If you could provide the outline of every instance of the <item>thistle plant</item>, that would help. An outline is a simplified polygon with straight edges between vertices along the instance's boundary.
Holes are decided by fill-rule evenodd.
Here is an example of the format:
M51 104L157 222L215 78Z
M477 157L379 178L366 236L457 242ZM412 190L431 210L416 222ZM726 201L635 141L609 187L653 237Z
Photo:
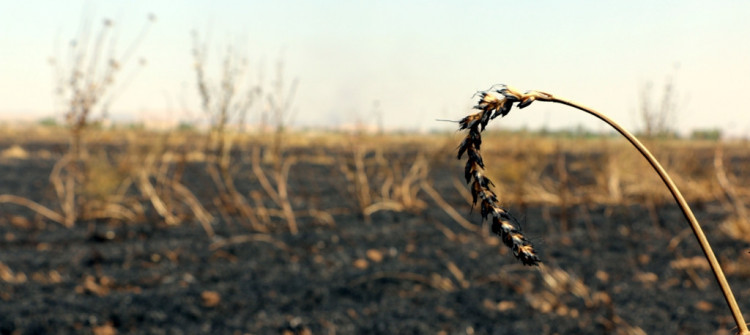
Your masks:
M750 333L730 287L714 253L701 227L680 191L664 169L651 153L635 136L606 116L590 108L545 92L531 90L523 93L507 85L496 85L485 91L478 92L479 100L475 107L479 112L467 116L459 121L460 130L468 130L467 135L458 148L459 160L465 152L468 156L465 171L466 182L470 184L474 205L479 198L482 217L492 219L491 230L500 236L504 243L511 248L514 254L524 265L537 265L540 261L532 245L522 234L518 222L505 210L500 207L495 193L491 189L492 183L484 174L485 165L479 150L482 142L481 133L490 121L498 117L507 115L515 104L520 109L527 107L535 101L545 101L563 104L591 114L611 126L629 141L651 165L666 185L688 221L709 263L737 325L737 334L750 335Z

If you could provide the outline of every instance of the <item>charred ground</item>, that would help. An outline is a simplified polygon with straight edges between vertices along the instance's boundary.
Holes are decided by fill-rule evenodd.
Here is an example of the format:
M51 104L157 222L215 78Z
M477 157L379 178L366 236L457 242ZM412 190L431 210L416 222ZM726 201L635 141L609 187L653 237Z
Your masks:
M628 165L619 172L624 195L617 202L605 197L609 176L602 166L614 158L627 164L627 158L617 157L607 143L592 145L600 150L585 150L526 143L528 150L504 151L485 144L488 170L494 173L503 202L522 221L524 232L540 248L541 268L522 266L488 230L459 188L462 166L454 157L455 138L441 139L430 146L405 139L363 147L361 155L374 202L385 201L381 188L390 173L401 186L418 158L425 161L421 181L409 183L415 195L410 205L371 212L364 211L346 171L355 171L357 151L348 145L290 145L284 155L299 158L291 167L288 183L300 233L290 234L282 217L271 216L268 232L252 231L244 221L216 207L216 190L201 161L188 162L183 180L209 211L216 213L212 238L199 223L188 219L177 225L166 225L158 214L149 210L136 223L102 219L80 222L70 229L44 219L30 210L10 204L0 204L0 334L86 333L223 334L437 334L634 334L640 331L657 334L731 334L732 319L698 246L678 208L659 191L628 188ZM725 235L719 228L733 213L716 189L708 187L705 196L689 185L692 204L715 249L743 310L749 310L750 269L747 243ZM21 145L29 156L3 157L0 166L0 194L16 194L55 207L47 180L64 143L26 141ZM239 145L235 154L238 189L245 194L262 189L249 171L248 150ZM459 222L418 184L424 180L453 208L479 228L472 231ZM689 162L707 162L713 152L710 147L681 144ZM740 154L728 155L738 186L750 160ZM681 165L679 160L671 166L689 175L711 179L710 167ZM125 144L113 144L107 151L126 150ZM380 155L391 169L379 169ZM0 150L10 148L13 141L5 140ZM273 203L264 199L262 206L273 209ZM274 169L269 161L262 167Z

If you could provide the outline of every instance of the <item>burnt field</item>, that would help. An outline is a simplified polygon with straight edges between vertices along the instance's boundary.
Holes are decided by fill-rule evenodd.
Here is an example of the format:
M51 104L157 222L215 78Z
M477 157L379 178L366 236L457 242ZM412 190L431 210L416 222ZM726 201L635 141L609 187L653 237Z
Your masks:
M236 141L226 157L229 169L182 135L104 136L91 140L88 153L74 204L79 214L73 225L66 223L57 185L65 185L65 174L55 172L67 148L66 141L19 137L0 140L0 195L6 195L0 204L0 334L129 334L732 334L733 320L687 222L654 173L617 139L551 139L499 134L488 135L483 154L503 205L522 222L523 231L538 248L542 267L524 267L482 222L463 181L463 163L454 158L459 137L453 136L299 136L278 149L269 141ZM750 256L747 242L742 239L746 223L735 210L748 195L750 159L744 143L727 146L722 160L736 197L732 202L716 181L714 144L687 142L650 144L688 198L725 270L741 308L750 310ZM7 195L33 200L61 216L46 217Z

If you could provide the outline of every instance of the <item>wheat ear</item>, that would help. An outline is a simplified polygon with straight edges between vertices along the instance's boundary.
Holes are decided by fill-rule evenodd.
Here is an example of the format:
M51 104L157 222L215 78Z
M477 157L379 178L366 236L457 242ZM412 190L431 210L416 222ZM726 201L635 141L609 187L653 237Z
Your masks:
M490 120L498 116L506 116L516 101L520 109L526 107L535 101L545 101L563 104L588 113L600 119L615 129L634 146L657 172L675 199L689 223L709 263L734 318L740 335L750 335L748 328L730 287L715 255L701 227L680 191L664 169L651 153L635 136L606 116L586 106L540 91L529 91L522 93L506 85L499 85L500 89L491 88L490 90L478 93L481 98L476 108L482 110L478 113L468 116L460 122L461 129L470 129L469 134L459 148L459 157L463 151L468 151L471 163L472 151L475 158L475 163L481 167L481 157L478 153L481 140L479 134ZM473 194L478 194L474 190L478 186L473 186ZM474 184L481 183L475 180Z
M512 250L515 257L519 259L524 265L537 265L540 261L533 246L525 237L521 231L519 222L507 211L499 206L496 194L491 190L492 181L483 174L485 166L480 151L482 141L481 134L490 120L498 116L504 116L509 112L512 104L515 100L504 98L498 98L486 92L480 92L481 99L475 108L480 110L479 112L468 116L459 121L459 130L467 130L467 135L460 145L458 151L458 159L467 153L467 161L465 169L465 181L470 185L474 206L479 199L482 219L490 218L492 232L499 235L504 244Z

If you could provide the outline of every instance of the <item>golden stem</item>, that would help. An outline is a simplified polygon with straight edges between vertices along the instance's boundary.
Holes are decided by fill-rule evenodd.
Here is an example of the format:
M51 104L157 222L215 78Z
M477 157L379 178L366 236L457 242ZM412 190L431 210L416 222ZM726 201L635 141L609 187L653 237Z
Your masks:
M644 157L656 171L668 188L679 205L683 213L689 222L694 233L708 261L730 309L732 313L738 328L738 334L743 335L750 335L749 331L742 314L731 289L716 257L701 227L683 196L673 181L669 176L665 170L651 153L638 139L625 129L615 122L604 115L590 108L571 101L549 95L546 99L539 99L563 104L584 111L598 118L611 126L627 139Z

